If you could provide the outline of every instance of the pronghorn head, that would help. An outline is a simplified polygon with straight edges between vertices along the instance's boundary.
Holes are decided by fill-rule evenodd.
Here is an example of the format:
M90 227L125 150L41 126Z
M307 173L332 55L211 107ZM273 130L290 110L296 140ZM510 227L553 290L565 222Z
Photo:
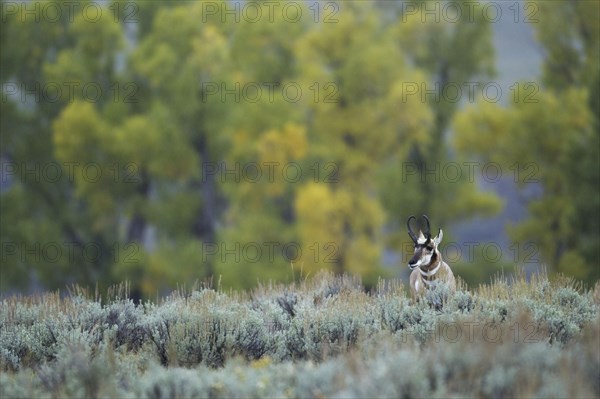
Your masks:
M440 255L437 248L442 240L443 234L442 230L440 228L437 236L432 238L430 232L430 222L426 215L422 215L426 223L426 230L424 234L420 229L418 238L413 231L410 224L411 220L416 219L415 216L410 216L407 222L408 233L414 243L414 254L408 264L409 268L413 270L419 267L425 268L439 259Z

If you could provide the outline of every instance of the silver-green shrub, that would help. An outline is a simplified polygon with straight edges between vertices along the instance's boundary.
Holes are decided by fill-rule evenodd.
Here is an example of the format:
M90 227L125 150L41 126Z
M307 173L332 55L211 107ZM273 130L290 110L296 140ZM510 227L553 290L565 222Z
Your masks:
M103 303L79 295L63 298L53 294L31 298L5 298L0 309L0 397L240 397L438 397L461 396L491 397L524 396L549 397L600 396L600 356L597 345L600 334L598 307L591 291L584 291L565 280L550 281L542 276L532 280L497 281L473 291L460 288L455 294L440 286L415 302L400 289L366 293L356 279L321 274L302 283L283 287L263 287L249 294L228 294L206 288L186 294L176 293L157 303L134 304L131 300L120 298Z

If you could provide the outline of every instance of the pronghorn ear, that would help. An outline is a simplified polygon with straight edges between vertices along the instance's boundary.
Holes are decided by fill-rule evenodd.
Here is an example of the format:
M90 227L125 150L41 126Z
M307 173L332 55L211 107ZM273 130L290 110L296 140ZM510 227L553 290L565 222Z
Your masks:
M443 236L443 232L440 228L438 234L433 240L435 245L437 246L441 243Z
M422 243L426 241L426 239L422 231L420 229L419 231L419 235L417 241L420 243Z

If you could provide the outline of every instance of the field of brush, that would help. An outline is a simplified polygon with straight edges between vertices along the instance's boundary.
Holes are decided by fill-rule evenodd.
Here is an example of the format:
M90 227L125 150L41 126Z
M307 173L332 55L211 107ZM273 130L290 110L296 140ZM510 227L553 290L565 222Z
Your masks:
M127 298L125 286L113 288L103 300L75 287L67 296L51 293L30 297L3 298L0 311L0 397L132 397L171 398L204 397L217 398L378 397L600 397L600 329L599 324L600 284L589 290L566 278L551 280L540 274L527 281L522 277L502 278L473 290L462 287L452 296L442 286L417 303L412 303L399 281L382 281L375 291L366 293L357 279L322 274L293 285L266 285L244 294L197 286L190 290L179 290L156 303L138 304Z

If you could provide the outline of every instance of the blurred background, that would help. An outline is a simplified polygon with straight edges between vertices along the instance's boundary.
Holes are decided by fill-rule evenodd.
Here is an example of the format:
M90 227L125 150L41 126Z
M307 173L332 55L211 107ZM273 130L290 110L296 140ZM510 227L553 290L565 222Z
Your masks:
M286 282L305 278L321 269L361 275L368 288L381 277L407 278L412 246L405 227L408 216L427 214L432 222L432 234L443 228L442 256L469 285L487 282L498 272L512 273L516 267L568 274L591 285L600 278L599 5L597 1L452 2L440 1L149 1L1 2L1 138L0 143L1 293L60 288L73 283L103 287L129 279L134 297L143 297L208 278L215 284L242 290L270 280Z

